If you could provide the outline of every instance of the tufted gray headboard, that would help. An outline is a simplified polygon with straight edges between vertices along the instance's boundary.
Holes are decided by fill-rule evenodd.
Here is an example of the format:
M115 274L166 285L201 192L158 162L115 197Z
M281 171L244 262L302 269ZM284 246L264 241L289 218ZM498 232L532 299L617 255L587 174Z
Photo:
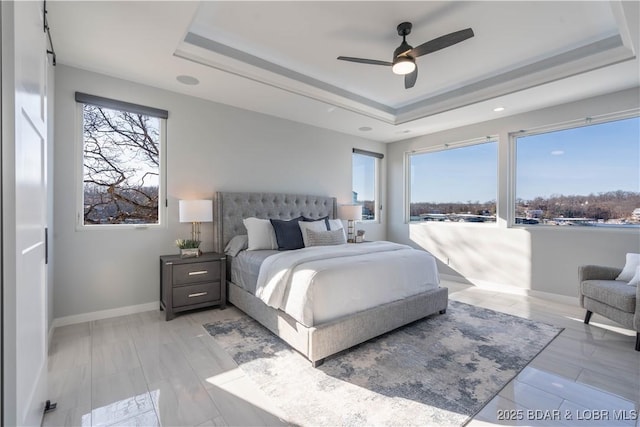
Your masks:
M254 217L268 219L291 219L302 215L309 218L318 218L328 216L333 219L337 217L337 205L336 198L332 197L308 195L275 193L235 192L216 192L214 215L214 235L216 252L222 253L226 245L232 237L247 233L243 223L243 218Z

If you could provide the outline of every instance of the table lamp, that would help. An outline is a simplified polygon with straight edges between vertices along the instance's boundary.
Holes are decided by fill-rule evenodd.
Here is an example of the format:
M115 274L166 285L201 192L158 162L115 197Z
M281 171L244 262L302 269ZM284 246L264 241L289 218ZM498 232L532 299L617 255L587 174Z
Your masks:
M346 220L348 225L347 228L347 241L351 243L355 242L355 221L360 221L362 218L362 205L342 205L338 207L338 217L341 219Z
M213 205L212 200L179 200L179 222L183 223L190 222L192 225L191 239L200 242L200 224L203 222L213 222Z

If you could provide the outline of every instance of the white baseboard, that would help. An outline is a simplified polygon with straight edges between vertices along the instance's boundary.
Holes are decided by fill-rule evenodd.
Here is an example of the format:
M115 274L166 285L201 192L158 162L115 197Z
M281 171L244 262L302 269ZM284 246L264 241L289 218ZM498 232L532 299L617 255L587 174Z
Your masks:
M556 294L552 293L533 290L528 290L530 296L551 301L557 302L569 305L579 306L579 297L574 297Z
M529 296L570 305L578 306L579 302L578 297L573 297L547 292L521 288L509 285L474 279L469 279L459 276L443 274L439 276L444 280L452 281L472 285L482 289L503 293Z
M85 313L57 318L54 319L53 323L52 330L58 327L85 322L89 321L105 319L115 317L132 314L160 309L159 308L159 302L152 302L143 304L122 307L118 308Z
M442 274L439 274L440 278L443 280L451 281L471 285L472 283L467 280L463 277L454 275L444 274L440 273Z

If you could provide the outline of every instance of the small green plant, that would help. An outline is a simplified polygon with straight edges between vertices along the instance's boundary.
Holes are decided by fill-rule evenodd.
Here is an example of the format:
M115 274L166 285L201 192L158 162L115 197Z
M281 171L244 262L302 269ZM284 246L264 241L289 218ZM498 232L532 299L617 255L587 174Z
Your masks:
M198 248L201 242L199 240L183 239L179 239L177 240L176 241L176 245L181 249L193 249Z

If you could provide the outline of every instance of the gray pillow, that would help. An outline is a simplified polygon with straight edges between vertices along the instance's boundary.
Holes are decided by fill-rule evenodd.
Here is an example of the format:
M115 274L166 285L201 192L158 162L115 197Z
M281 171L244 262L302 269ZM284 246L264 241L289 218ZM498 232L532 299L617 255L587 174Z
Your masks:
M306 229L307 239L309 246L321 246L334 245L345 244L346 241L343 230L341 229L329 231L315 231L311 229Z
M248 235L238 235L233 237L225 247L225 254L232 256L237 256L238 253L248 248Z

